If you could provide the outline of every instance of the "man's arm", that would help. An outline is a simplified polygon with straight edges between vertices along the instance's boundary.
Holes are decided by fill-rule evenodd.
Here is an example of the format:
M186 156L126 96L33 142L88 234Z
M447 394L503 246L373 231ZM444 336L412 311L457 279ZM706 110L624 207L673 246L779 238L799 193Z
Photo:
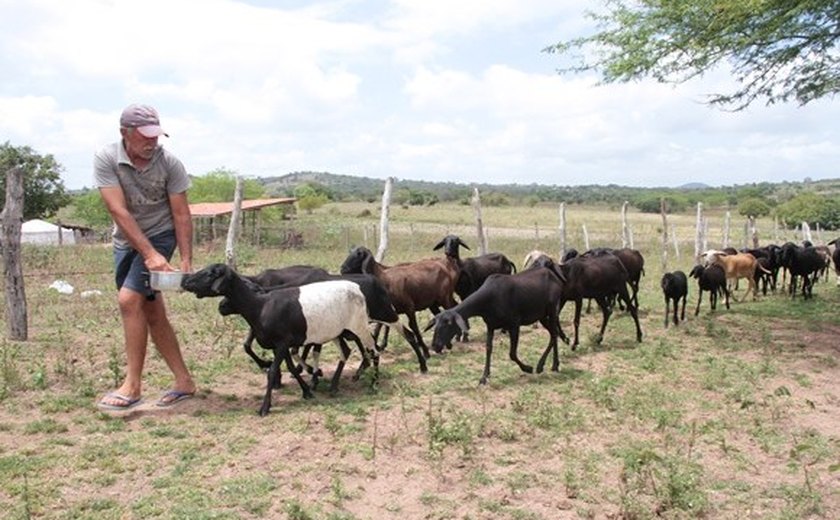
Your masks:
M169 202L172 213L177 245L181 263L180 267L182 272L191 272L192 258L192 246L193 230L192 219L186 192L169 194Z
M145 266L150 270L172 270L165 257L156 251L138 225L136 220L128 210L122 188L118 186L100 187L100 193L103 200L116 225L120 228L128 241L143 257Z

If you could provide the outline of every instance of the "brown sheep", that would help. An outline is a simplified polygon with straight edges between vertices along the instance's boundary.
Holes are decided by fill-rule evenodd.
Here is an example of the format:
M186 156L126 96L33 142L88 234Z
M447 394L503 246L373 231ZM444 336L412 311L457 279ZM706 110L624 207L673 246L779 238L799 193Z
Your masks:
M755 257L751 254L747 253L741 253L733 254L717 251L707 251L703 253L705 261L708 265L720 265L724 270L727 280L737 280L744 277L747 280L749 287L740 301L745 301L748 295L752 292L754 301L757 298L757 285L755 279L755 273L756 269L761 269L762 271L769 272L758 264Z

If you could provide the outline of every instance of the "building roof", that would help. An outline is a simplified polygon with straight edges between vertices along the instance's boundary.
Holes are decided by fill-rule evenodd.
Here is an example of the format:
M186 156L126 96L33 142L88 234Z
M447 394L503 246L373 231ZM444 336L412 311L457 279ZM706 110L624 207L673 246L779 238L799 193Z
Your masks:
M193 217L211 217L233 213L233 202L211 202L209 203L200 203L190 204L190 210ZM259 199L242 200L242 211L249 211L258 210L263 208L281 204L293 204L297 199L293 197L285 198Z

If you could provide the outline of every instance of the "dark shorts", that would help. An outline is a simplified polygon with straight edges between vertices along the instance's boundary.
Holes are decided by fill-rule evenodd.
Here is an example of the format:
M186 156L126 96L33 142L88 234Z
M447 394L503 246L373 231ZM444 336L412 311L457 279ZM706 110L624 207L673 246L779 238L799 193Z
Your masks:
M126 248L114 247L115 278L116 286L118 290L124 287L144 295L153 300L155 292L150 286L150 275L139 252L132 248ZM153 247L169 261L173 255L176 245L175 231L168 231L149 238Z

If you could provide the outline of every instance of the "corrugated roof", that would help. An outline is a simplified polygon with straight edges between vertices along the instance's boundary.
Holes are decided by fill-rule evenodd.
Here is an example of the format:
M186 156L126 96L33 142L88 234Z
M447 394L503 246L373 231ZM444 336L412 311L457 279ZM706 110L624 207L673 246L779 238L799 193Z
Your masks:
M211 203L200 203L190 204L190 210L193 217L211 217L220 215L231 214L233 210L233 202L213 202ZM266 207L281 204L290 204L296 202L297 198L291 197L286 198L258 199L242 200L242 211L257 210Z

